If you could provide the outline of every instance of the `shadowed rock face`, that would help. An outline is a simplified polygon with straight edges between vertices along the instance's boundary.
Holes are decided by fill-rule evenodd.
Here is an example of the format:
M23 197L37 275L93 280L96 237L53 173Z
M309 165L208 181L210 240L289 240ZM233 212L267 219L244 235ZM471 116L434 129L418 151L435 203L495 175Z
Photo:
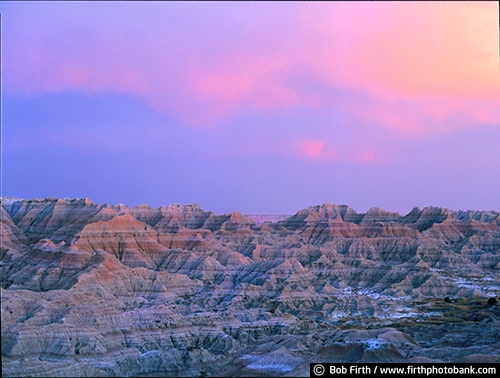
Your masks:
M486 305L486 298L500 295L500 216L494 211L454 211L433 207L412 210L406 217L374 207L362 215L347 206L326 204L307 208L281 221L258 223L238 213L218 215L194 205L174 205L155 209L145 205L134 207L95 204L89 199L16 200L2 197L0 233L1 238L2 350L3 375L81 376L136 375L309 376L309 361L388 362L429 360L498 361L500 350L498 334L500 312L497 305Z

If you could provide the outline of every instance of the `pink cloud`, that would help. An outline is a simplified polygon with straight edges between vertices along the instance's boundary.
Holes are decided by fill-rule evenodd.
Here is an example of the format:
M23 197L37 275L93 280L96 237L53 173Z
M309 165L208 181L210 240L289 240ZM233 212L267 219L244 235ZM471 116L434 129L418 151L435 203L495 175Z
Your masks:
M470 113L474 119L478 121L479 124L500 124L500 102L495 104L481 104L476 107L472 107Z
M430 134L448 132L465 127L477 127L484 124L500 125L500 78L498 67L496 4L456 3L373 3L313 5L302 4L300 16L304 29L315 30L319 37L312 41L312 54L308 54L308 62L322 81L367 94L370 99L366 101L340 100L339 108L346 110L354 120L360 121L367 125L379 126L393 130L400 136L412 138ZM330 40L333 50L317 42L335 35L339 38ZM344 16L337 22L332 22L332 15L336 10ZM452 123L445 121L451 117L457 118L458 113L463 120ZM350 28L347 24L362 26L358 28ZM323 106L331 105L326 101Z
M374 2L349 4L302 4L299 15L304 29L316 32L318 38L312 39L308 61L333 82L363 88L370 91L389 93L400 96L451 95L479 95L498 96L498 35L497 4L490 3L478 6L472 2L435 2L431 3L415 2ZM329 45L319 42L329 38Z
M318 140L298 140L293 145L293 149L295 156L303 159L312 160L316 160L331 161L338 160L340 157L339 153L335 147L331 145L327 145L324 141Z
M151 15L149 24L134 32L121 25L94 24L90 34L83 19L64 23L61 30L27 29L17 43L6 46L4 51L5 91L11 94L32 95L82 89L86 93L121 92L139 96L152 108L171 114L190 125L213 126L242 111L281 112L299 108L320 109L339 108L351 113L352 122L387 128L409 137L449 131L459 127L471 127L478 124L500 124L500 92L497 49L497 4L408 2L334 3L295 3L282 5L277 9L263 5L252 10L263 17L241 17L240 23L218 25L238 13L238 6L222 9L216 20L203 19L187 31L163 20L164 6L149 5L145 13ZM317 86L366 94L372 103L357 99L333 100L320 90L313 89ZM454 125L439 123L460 112L467 114L469 121ZM303 154L311 156L321 148L302 146Z
M302 141L299 145L299 152L307 157L312 158L319 158L322 154L325 145L324 142L320 141Z
M334 146L333 144L320 140L312 140L306 139L297 141L294 144L294 150L295 156L306 160L329 161L339 161L369 164L380 163L385 160L376 149L368 146L351 144Z

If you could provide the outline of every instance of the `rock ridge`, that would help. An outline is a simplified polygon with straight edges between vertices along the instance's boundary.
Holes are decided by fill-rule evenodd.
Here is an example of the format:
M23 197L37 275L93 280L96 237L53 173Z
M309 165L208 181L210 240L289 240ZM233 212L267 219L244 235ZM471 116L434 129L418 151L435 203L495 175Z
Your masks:
M68 376L156 375L289 376L309 375L309 362L317 358L323 361L398 362L430 359L438 361L500 361L499 333L500 306L486 304L487 299L500 296L500 215L497 211L451 210L432 206L412 209L406 216L374 207L360 214L348 206L327 203L309 207L283 219L260 222L236 212L220 215L196 205L137 206L98 204L88 199L19 199L2 196L0 210L0 246L2 313L2 353L3 375Z

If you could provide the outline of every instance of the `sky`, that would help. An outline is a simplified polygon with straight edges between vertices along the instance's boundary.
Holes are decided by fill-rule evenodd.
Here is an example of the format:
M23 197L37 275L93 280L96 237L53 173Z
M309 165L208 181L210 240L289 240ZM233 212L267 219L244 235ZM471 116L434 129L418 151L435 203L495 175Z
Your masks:
M374 206L406 214L414 207L439 206L457 210L500 210L500 83L498 2L459 2L0 2L2 43L2 195L21 198L88 197L97 203L140 205L196 204L220 214L236 211L248 214L292 214L301 209L325 203L346 204L361 213Z

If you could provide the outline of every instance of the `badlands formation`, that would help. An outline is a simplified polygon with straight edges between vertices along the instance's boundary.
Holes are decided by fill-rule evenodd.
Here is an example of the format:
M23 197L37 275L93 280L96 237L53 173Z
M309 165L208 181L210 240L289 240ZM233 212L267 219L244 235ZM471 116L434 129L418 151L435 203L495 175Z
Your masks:
M309 376L309 362L500 362L500 213L492 211L453 211L435 207L415 208L405 216L375 208L362 215L347 206L326 204L307 208L284 220L257 222L237 212L220 216L194 205L153 208L146 205L134 207L95 204L89 199L18 200L3 196L1 208L1 302L2 374L8 376Z

